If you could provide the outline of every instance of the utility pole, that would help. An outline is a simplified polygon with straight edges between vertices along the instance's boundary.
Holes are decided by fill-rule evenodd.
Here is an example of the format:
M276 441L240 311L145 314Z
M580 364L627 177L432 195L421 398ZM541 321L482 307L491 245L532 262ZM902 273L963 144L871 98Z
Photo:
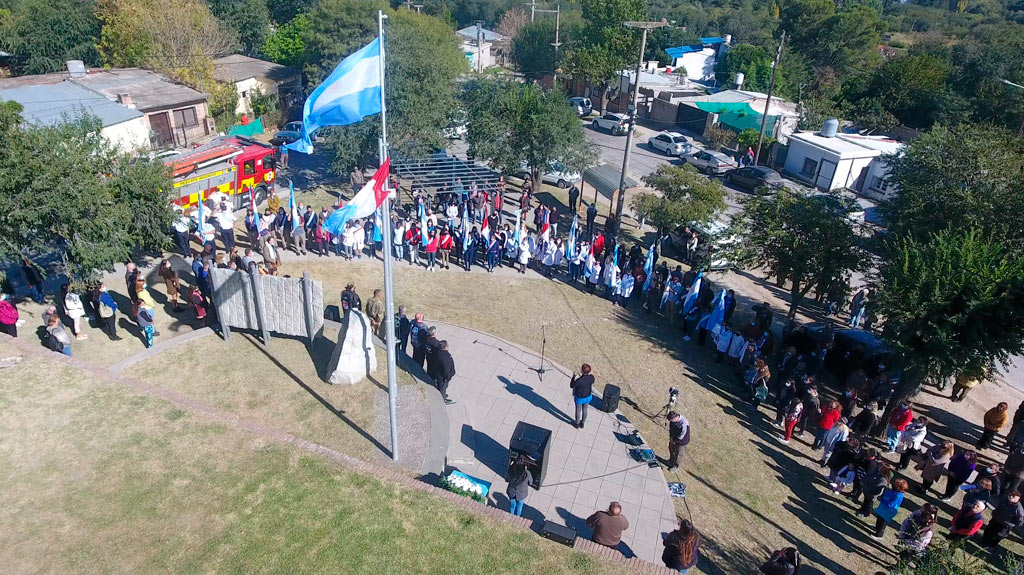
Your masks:
M535 12L542 13L556 13L556 20L555 41L551 44L555 49L555 53L557 57L559 47L563 44L559 40L560 16L560 5L556 5L556 10L542 9L536 9Z
M641 29L641 42L638 61L635 74L631 103L628 108L629 121L617 199L615 208L616 230L621 229L622 212L624 207L624 195L632 145L633 133L635 129L637 116L636 106L639 93L640 74L643 66L647 34L649 30L667 26L667 22L663 20L659 22L625 22L624 26L630 28Z
M536 0L532 0L530 4L525 4L531 7L530 20L531 23L533 23L535 18L536 6Z
M483 68L481 59L482 57L482 21L478 20L477 22L476 29L477 34L476 35L477 48L476 63L476 70L478 74L481 73Z
M762 147L770 103L776 79L776 75L779 67L786 34L784 29L781 34L779 44L775 58L765 105L765 109L762 118L757 147L754 158L754 166L758 164L760 152Z

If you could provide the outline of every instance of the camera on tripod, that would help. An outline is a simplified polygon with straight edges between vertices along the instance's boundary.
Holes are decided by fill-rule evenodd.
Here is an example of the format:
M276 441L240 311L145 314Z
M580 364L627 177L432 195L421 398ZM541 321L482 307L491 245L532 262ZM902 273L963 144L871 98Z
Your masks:
M678 388L674 387L669 387L669 397L668 406L673 408L676 403L678 398L679 392Z

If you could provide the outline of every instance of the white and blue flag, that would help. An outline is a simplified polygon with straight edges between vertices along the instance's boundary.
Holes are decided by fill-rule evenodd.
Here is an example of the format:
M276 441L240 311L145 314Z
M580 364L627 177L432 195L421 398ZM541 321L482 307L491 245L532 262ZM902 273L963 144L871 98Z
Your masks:
M643 287L644 292L648 292L652 279L652 274L654 266L655 245L654 242L648 252L646 260L643 268L646 278Z
M306 99L303 111L303 126L300 139L284 146L292 150L309 154L314 150L309 137L321 127L346 125L359 122L365 117L381 112L381 103L380 42L375 38L371 43L345 58L334 70Z
M575 255L575 246L578 230L578 215L574 214L573 220L570 229L567 242L565 246L565 256L567 260L571 260Z
M682 313L684 315L688 314L691 308L696 304L699 293L701 287L703 270L698 273L696 278L691 286L685 299Z

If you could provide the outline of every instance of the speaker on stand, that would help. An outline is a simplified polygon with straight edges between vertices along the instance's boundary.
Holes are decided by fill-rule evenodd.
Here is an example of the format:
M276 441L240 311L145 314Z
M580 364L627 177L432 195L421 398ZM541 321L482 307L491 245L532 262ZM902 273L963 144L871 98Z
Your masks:
M621 391L619 387L613 384L607 384L604 388L601 406L602 411L609 413L613 413L618 407Z

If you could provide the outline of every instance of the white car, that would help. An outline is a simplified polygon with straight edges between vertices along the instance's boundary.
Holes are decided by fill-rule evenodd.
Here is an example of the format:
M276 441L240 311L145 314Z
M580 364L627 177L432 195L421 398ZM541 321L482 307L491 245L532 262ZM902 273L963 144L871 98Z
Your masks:
M684 161L694 166L697 170L709 175L720 174L737 167L737 163L730 157L720 152L702 150L682 157Z
M648 144L651 149L662 153L669 156L681 156L691 152L692 146L682 134L675 132L664 131L648 139Z
M605 113L603 116L596 118L592 121L592 127L596 130L602 130L607 131L613 135L625 135L627 131L628 121L628 116L624 114L614 113Z
M581 179L581 174L577 172L573 172L564 167L560 162L555 161L550 163L547 170L542 173L542 179L543 183L551 184L563 189L567 188ZM517 174L520 178L527 179L530 177L530 171L527 165L523 164Z

